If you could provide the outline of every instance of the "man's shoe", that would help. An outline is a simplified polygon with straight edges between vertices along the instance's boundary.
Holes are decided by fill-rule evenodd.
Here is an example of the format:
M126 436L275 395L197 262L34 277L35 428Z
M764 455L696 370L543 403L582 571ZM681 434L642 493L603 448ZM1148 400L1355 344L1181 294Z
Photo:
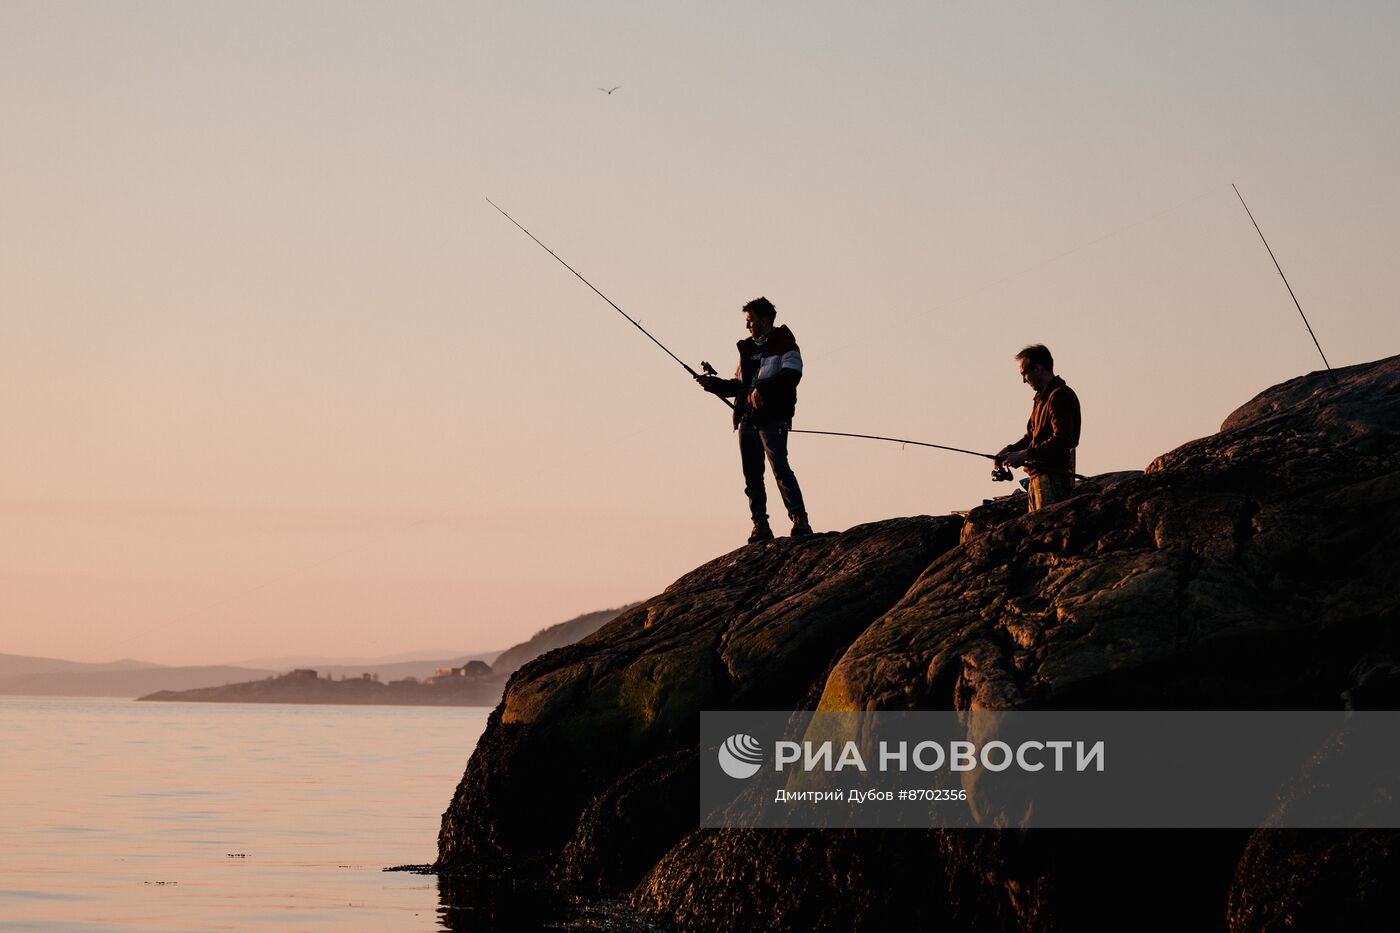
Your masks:
M748 539L749 544L764 542L774 540L774 535L770 526L766 520L761 519L754 522L753 529Z
M798 537L809 536L813 534L813 530L805 514L798 514L791 517L793 522L791 533L791 537Z

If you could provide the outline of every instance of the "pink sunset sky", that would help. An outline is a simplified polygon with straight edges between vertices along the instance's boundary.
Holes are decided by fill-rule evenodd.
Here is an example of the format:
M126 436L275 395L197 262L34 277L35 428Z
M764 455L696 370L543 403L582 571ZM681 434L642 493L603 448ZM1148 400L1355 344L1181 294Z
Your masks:
M690 364L732 370L744 301L766 294L799 340L806 363L797 427L892 435L990 451L1019 436L1031 401L1011 357L1026 342L1045 342L1084 403L1081 473L1143 468L1157 454L1206 433L1259 390L1322 364L1231 183L1239 184L1335 367L1400 353L1400 174L1400 8L1393 3L976 4L724 3L9 3L0 5L0 474L0 653L199 664L278 654L391 654L424 648L501 649L563 618L652 596L681 574L742 544L749 529L736 443L725 410L667 357L486 203L489 195ZM965 509L1006 491L974 457L862 441L797 436L791 456L819 532L895 516Z

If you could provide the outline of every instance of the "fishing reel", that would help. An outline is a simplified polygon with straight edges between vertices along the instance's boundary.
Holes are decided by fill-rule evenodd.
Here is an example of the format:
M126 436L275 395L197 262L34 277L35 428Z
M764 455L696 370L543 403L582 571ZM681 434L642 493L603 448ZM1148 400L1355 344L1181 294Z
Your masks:
M1012 471L1008 468L1004 466L995 467L991 473L991 477L993 481L1012 481L1014 478Z
M704 374L710 376L718 376L717 372L711 364L707 361L701 361L701 369Z

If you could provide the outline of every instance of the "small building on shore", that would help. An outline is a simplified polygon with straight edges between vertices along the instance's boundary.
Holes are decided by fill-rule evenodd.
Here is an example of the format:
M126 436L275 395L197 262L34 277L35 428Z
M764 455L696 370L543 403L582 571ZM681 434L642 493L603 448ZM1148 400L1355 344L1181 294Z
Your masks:
M459 678L473 679L488 676L491 672L490 666L481 660L472 660L459 667L439 667L432 676L425 679L424 683L430 685Z

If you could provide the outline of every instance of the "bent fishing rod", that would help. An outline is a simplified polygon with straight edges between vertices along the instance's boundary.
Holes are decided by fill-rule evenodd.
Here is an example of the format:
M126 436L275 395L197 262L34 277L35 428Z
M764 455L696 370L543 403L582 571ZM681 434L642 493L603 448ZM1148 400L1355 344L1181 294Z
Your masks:
M487 202L573 274L676 362L680 365L695 379L700 380L702 376L673 353L654 336L551 249L487 196ZM996 455L949 446L914 440L864 434L803 429L790 429L790 433L845 437L874 440L925 447L960 453L996 461ZM993 472L993 479L1012 479L1008 470L1000 469ZM706 375L715 376L715 370L707 363L701 363ZM735 406L724 397L716 395L718 399L732 410Z
M995 464L991 476L994 481L1010 481L1014 478L1009 469L998 463L996 455L943 445L906 439L855 433L799 429L789 429L789 433L795 433L866 439L933 448L947 451L956 452L992 460ZM1075 474L1075 478L1080 479L1086 478Z
M948 451L962 453L996 461L995 455L954 447L915 440L855 433L800 429L792 428L789 433L795 433L866 439L933 448Z

